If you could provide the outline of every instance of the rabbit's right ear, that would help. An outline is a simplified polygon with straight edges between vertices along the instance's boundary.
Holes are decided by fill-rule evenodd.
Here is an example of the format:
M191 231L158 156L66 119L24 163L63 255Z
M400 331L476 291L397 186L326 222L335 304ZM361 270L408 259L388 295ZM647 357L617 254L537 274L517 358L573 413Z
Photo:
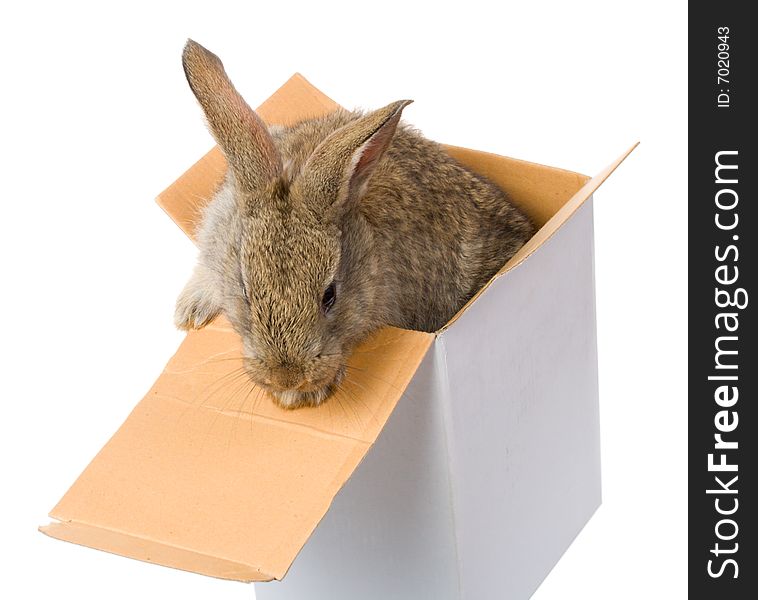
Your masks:
M188 39L183 52L182 61L186 77L193 92L203 109L210 130L226 157L240 185L250 191L259 189L280 175L282 171L281 159L265 124L237 91L229 79L219 58L198 43Z

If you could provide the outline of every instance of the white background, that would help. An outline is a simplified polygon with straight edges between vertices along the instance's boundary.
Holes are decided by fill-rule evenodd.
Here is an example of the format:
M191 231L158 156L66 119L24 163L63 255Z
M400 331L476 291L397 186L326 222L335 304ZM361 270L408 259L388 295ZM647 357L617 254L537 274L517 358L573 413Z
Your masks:
M237 3L207 0L170 6L163 3L4 3L0 13L1 302L0 427L3 520L1 596L5 598L253 598L253 587L144 564L52 540L36 532L51 508L144 394L182 338L172 327L173 302L193 267L194 247L152 200L213 144L182 74L179 54L188 35L220 54L238 88L255 107L296 70L345 106L378 107L398 98L415 98L404 116L433 139L594 174L639 138L643 143L596 195L596 234L604 504L533 598L539 599L684 598L686 593L686 200L686 4L682 2L467 2L451 3L371 2Z

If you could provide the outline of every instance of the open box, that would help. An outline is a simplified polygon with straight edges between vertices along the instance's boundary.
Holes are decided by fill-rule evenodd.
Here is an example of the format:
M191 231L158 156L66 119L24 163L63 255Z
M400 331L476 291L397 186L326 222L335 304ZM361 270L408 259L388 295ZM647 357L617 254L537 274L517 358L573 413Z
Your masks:
M222 578L266 583L255 588L258 599L451 599L529 598L600 503L600 467L591 195L629 152L592 179L575 173L467 149L446 147L455 158L499 184L541 229L445 327L434 334L387 328L370 337L353 355L348 395L318 407L288 412L227 374L240 364L241 341L221 317L201 331L190 332L150 391L50 513L56 521L40 529L49 536L134 558ZM201 205L211 197L226 168L221 152L214 148L162 194L157 202L192 237ZM269 124L287 124L334 110L338 105L296 74L257 110Z

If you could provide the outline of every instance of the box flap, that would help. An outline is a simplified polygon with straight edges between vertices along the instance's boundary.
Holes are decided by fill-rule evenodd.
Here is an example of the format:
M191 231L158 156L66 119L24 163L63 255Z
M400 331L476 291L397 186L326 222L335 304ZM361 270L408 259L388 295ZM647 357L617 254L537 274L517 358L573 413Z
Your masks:
M523 261L556 232L617 168L640 143L636 142L603 170L591 179L585 178L586 183L561 205L557 209L537 232L504 266L496 276L503 274Z
M245 581L281 579L341 488L376 439L433 340L434 335L388 328L379 332L363 344L350 360L349 376L341 391L320 408L291 411L280 409L246 378L241 368L241 343L229 325L221 318L203 330L189 333L150 391L50 513L58 522L41 529L52 537L146 561L223 578Z
M492 278L483 288L468 301L440 331L450 327L488 287L495 280L523 262L553 235L600 186L640 143L636 142L614 161L592 178L571 172L490 154L452 147L447 148L458 160L473 170L489 176L510 194L513 201L527 212L539 228L535 234ZM493 163L501 167L492 168Z
M510 200L529 215L535 225L540 228L588 181L589 177L570 171L486 152L453 146L445 145L446 151L462 164L491 180L507 193Z
M203 330L189 333L155 385L49 515L58 521L40 529L50 536L122 555L213 576L246 581L281 579L341 488L375 440L435 337L431 334L389 328L375 334L352 355L347 376L339 392L322 407L288 412L278 408L241 371L240 339L222 318ZM191 238L202 207L211 198L225 171L225 158L215 147L158 197L158 203ZM338 105L296 74L256 110L269 124L284 124L334 111Z

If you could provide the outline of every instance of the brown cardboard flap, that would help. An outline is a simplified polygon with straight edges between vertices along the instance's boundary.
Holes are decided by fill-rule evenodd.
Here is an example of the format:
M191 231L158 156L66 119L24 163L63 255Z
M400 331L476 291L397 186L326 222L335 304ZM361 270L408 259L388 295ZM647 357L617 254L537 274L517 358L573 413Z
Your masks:
M508 261L495 277L502 275L522 262L552 236L600 186L640 143L636 142L620 156L594 177L590 179L567 200L558 209L527 243Z
M522 197L521 182L517 181L515 186L510 190L508 180L500 182L496 180L534 218L536 224L540 227L533 237L500 269L485 286L466 303L440 331L450 327L489 286L496 279L523 262L553 235L600 186L640 143L636 142L618 158L592 178L565 171L563 175L561 170L526 162L526 169L553 179L543 182L544 191L535 186L535 192L530 192L528 188L524 188ZM468 167L479 172L482 164L480 154L464 150L461 157ZM567 194L577 182L584 182L574 193L566 198ZM488 155L502 160L504 165L511 163L513 159ZM540 217L550 216L545 222L539 221ZM551 214L550 210L540 208L548 206L555 211ZM485 163L491 158L485 157ZM572 175L576 176L572 183Z
M590 178L574 172L490 153L460 147L445 145L446 151L463 165L489 179L506 192L513 203L527 213L538 228L543 226Z
M385 328L363 343L349 360L349 374L337 394L319 409L281 410L241 372L241 346L239 338L222 318L203 330L190 333L149 392L49 515L62 523L45 527L44 533L60 539L143 560L214 576L245 581L281 579L334 498L376 439L434 338L432 334Z

